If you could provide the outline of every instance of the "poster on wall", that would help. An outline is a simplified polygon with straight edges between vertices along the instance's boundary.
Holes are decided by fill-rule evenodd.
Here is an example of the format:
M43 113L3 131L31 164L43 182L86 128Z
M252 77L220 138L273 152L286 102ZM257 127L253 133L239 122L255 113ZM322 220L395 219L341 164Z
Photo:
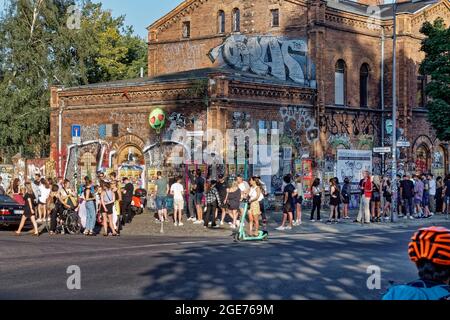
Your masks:
M308 199L312 198L311 189L313 181L313 177L312 160L309 160L305 159L301 161L301 170L302 171L298 172L302 174L304 196L307 200Z
M339 181L343 181L347 177L349 178L351 183L358 183L362 177L363 171L367 170L371 175L372 171L372 150L341 150L337 150L337 175L336 175L339 179Z
M9 187L10 183L14 176L14 166L12 165L0 165L0 175L2 179L2 185L5 191L7 191L8 187Z

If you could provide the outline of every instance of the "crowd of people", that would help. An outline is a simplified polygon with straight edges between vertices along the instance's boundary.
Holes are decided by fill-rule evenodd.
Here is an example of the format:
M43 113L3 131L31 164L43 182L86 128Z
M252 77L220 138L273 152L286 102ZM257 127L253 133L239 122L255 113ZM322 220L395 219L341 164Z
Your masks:
M32 181L27 181L22 185L18 178L12 180L10 186L5 190L0 177L0 194L6 194L24 206L24 214L16 234L20 235L27 219L31 220L35 235L39 235L38 226L43 223L50 223L50 235L55 234L59 215L65 210L84 210L85 214L84 232L85 236L92 236L99 232L95 225L100 225L104 235L118 236L123 226L132 221L134 214L132 208L135 192L133 183L126 177L119 181L115 172L108 177L102 172L98 172L95 182L87 176L78 190L74 190L71 181L61 178L56 180L46 179L37 174ZM267 224L266 208L263 201L268 195L266 186L259 176L252 177L246 181L241 175L234 178L227 178L223 175L218 175L216 179L204 179L201 170L191 171L187 181L180 175L169 185L169 179L159 171L154 179L155 189L148 195L150 206L157 212L155 218L157 222L171 222L177 227L182 227L186 221L208 228L218 228L226 224L232 229L239 227L240 218L248 205L249 234L257 234L261 224ZM311 194L312 206L310 222L322 221L321 212L325 199L329 199L329 213L325 222L331 224L350 219L350 205L353 193L359 192L359 211L354 223L377 223L390 218L392 209L393 185L388 177L372 176L366 170L359 184L359 191L353 189L349 179L345 178L342 184L335 178L330 179L326 185L317 177L309 189L305 189L301 175L284 175L281 195L282 205L282 221L277 231L290 230L294 227L302 225L302 209L304 205L305 191ZM411 176L407 174L396 179L398 205L397 214L405 219L415 219L428 218L435 214L448 212L450 203L450 175L444 179L428 174L418 174ZM169 220L168 204L169 196L173 201L173 217ZM183 222L184 213L187 216Z
M39 236L39 226L45 223L49 224L50 235L55 235L59 218L66 209L78 212L85 210L84 236L93 236L97 234L96 225L100 225L104 236L118 236L124 225L132 221L135 212L131 208L134 192L134 186L127 177L119 181L114 171L108 178L103 172L99 172L95 182L89 177L85 177L83 182L79 188L75 190L71 181L61 178L55 180L43 178L37 173L31 181L25 181L22 185L18 178L13 179L9 187L5 191L0 178L0 194L8 195L19 204L24 206L24 212L18 229L15 233L17 236L21 234L27 220L29 218L33 226L33 234Z

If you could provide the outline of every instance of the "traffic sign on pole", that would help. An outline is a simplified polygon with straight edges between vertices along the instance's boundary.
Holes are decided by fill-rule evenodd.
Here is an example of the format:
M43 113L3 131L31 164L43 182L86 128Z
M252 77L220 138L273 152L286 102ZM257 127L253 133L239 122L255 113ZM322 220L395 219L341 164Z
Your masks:
M374 148L373 151L374 153L378 153L383 154L392 152L391 151L391 147L376 147L378 148Z

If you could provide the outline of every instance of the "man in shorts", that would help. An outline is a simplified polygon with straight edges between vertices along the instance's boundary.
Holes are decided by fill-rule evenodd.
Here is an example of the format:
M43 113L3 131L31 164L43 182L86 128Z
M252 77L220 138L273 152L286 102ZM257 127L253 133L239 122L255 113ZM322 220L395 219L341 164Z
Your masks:
M158 211L158 215L160 222L163 222L164 220L168 221L167 207L166 202L166 198L169 191L169 186L166 178L162 176L162 172L158 170L157 175L157 179L155 183L156 187L155 194L156 192L156 206Z
M177 178L176 183L173 184L170 189L170 194L173 195L174 199L174 225L177 226L183 226L182 219L182 213L184 209L184 188L182 184L182 177L180 176L178 177Z

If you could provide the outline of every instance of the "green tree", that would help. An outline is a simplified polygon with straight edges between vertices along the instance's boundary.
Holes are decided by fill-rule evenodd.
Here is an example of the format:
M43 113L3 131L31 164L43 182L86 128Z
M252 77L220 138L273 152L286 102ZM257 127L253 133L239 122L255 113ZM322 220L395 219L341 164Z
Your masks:
M420 31L427 37L423 40L421 49L425 54L425 58L421 64L420 71L421 75L431 76L431 80L426 87L426 93L430 100L427 105L429 110L428 117L433 127L436 131L437 137L441 140L450 141L450 29L444 23L443 18L438 18L433 23L425 22Z
M115 18L109 11L103 10L101 4L95 4L90 1L58 0L10 0L0 18L0 149L11 147L21 147L27 157L43 157L48 155L49 147L49 102L51 85L75 86L98 82L138 77L140 68L146 68L146 58L147 54L145 42L133 34L133 29L124 25L124 16ZM73 13L68 8L77 4L82 14L79 27L71 28L68 22Z

